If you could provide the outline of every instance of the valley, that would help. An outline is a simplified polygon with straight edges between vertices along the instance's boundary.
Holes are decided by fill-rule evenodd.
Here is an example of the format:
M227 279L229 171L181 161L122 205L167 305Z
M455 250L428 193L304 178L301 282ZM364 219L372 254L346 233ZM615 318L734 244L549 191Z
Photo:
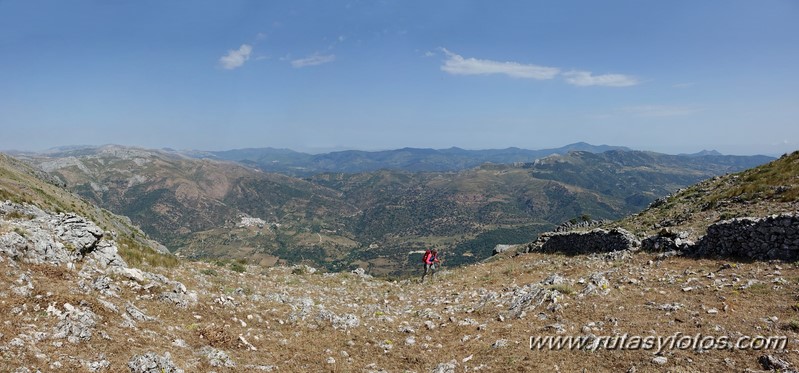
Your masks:
M258 263L226 259L187 261L159 251L159 245L120 216L94 206L58 185L59 181L9 156L0 157L0 265L0 290L7 322L0 329L0 365L21 371L39 370L160 372L215 371L427 371L432 372L516 370L533 371L597 369L603 371L795 371L799 325L795 294L799 289L799 250L794 241L799 235L798 203L799 151L769 163L738 173L711 178L654 201L650 207L622 219L581 228L578 223L545 237L582 240L585 246L548 251L547 243L529 242L482 261L457 268L448 266L422 284L417 278L378 278L366 273L364 266L351 271L328 272L303 264L273 266L276 257L262 256ZM695 250L716 226L739 226L720 240L720 248L739 241L735 234L746 231L750 221L771 222L752 231L782 247L782 260L747 259L751 245L737 245L738 254ZM270 222L252 217L237 220L237 234L247 233L241 240L268 235ZM231 233L210 231L204 239L251 256ZM546 346L546 338L571 338L581 344L562 348ZM624 247L615 247L603 237L624 232ZM318 244L325 234L303 236ZM472 195L455 202L474 203ZM659 340L650 346L642 341Z
M59 150L44 154L27 154L23 157L81 196L120 215L127 216L146 233L176 253L187 258L244 260L253 263L309 264L333 271L350 270L360 266L375 275L403 275L415 270L418 251L438 246L451 267L485 260L497 244L518 244L534 240L539 234L569 220L616 219L646 207L650 202L697 181L767 162L769 157L708 154L676 156L580 143L556 149L537 151L508 150L484 151L405 149L374 154L353 151L319 156L315 159L330 159L327 169L336 170L299 178L252 167L249 162L237 163L209 158L207 153L108 146ZM297 162L308 157L284 151L282 162ZM378 161L367 168L355 168L367 156ZM528 160L530 162L486 163L466 168L486 160ZM417 171L419 163L445 171ZM366 172L346 172L379 166L385 168ZM242 224L252 218L262 222L256 225ZM528 158L507 158L507 154L521 154Z

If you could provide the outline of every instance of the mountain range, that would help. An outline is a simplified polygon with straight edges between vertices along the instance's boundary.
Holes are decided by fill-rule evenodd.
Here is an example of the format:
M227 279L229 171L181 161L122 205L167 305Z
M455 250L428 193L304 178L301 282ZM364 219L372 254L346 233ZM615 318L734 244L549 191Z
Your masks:
M165 180L152 184L182 203L214 184L262 173L227 163L193 159L159 151L108 147L78 156L32 160L50 173L0 154L0 284L4 322L0 327L1 365L13 371L171 372L196 371L580 371L589 368L605 371L796 371L797 360L790 347L799 335L796 301L799 271L795 263L799 233L799 151L751 169L706 179L653 201L648 208L594 230L551 233L542 236L581 241L595 250L579 253L533 251L513 256L496 256L476 264L453 269L448 260L436 276L422 283L416 278L374 278L362 268L328 274L304 264L266 267L221 258L211 261L181 260L159 251L159 246L125 218L95 205L64 188L66 176L95 175L88 188L112 195L124 189L91 172L94 168L108 170L122 186L127 167L161 177L179 175L172 184ZM526 181L537 181L532 191L551 185L577 191L579 187L553 180L559 175L589 185L612 185L597 180L623 174L622 181L641 183L659 172L680 175L669 155L640 154L574 152L525 165L488 165L458 173L412 173L396 171L356 174L326 174L293 186L300 192L310 184L339 193L334 197L362 196L351 204L377 202L414 180L426 180L425 188L479 191L492 184L493 200ZM746 252L790 253L788 260L769 260L722 255L700 257L650 243L663 243L679 249L697 248L724 227L738 227L719 242ZM584 239L591 236L602 242L613 237L629 238L631 246L615 251ZM547 336L574 336L575 348L546 348ZM237 226L266 235L259 218L238 216ZM207 234L235 249L240 229ZM268 187L288 196L286 205L299 204L302 196L278 187L285 178ZM165 198L149 214L183 206ZM584 178L575 176L581 164L598 167ZM524 175L532 170L551 177L545 181ZM666 341L659 346L642 344L645 337ZM230 172L203 184L220 167ZM144 175L132 180L139 185L149 183ZM776 243L777 249L758 243L758 239ZM597 192L585 192L590 196L614 199ZM370 187L383 191L368 198ZM731 344L754 339L758 344ZM226 207L225 198L214 207Z
M338 172L317 173L301 178L262 170L247 160L237 163L200 156L196 153L111 146L68 149L23 157L79 195L114 212L126 216L174 252L193 258L236 258L264 264L305 262L335 270L364 266L373 273L398 274L414 270L416 265L411 253L433 246L444 248L449 264L473 263L489 256L494 245L529 242L542 232L571 219L615 219L646 207L651 201L706 178L744 169L767 161L771 158L712 155L678 156L580 144L568 146L607 152L573 151L558 155L549 150L536 152L549 155L526 162L486 163L486 159L498 160L501 154L534 154L524 150L482 151L405 149L375 154L360 152L343 152L314 156L329 161ZM473 164L477 167L444 171L418 171L414 168L438 156L437 167ZM382 169L366 172L346 172L364 168L363 159L383 159L368 166ZM291 160L297 154L285 152ZM404 153L406 162L398 163Z
M321 173L332 172L358 173L375 171L383 169L402 170L413 172L446 171L458 171L476 167L485 163L507 164L531 162L542 157L555 154L565 154L571 151L583 151L599 153L611 150L631 150L625 147L604 145L592 145L584 142L580 142L558 148L537 150L515 148L480 150L467 150L455 147L447 149L432 149L408 148L380 151L369 151L351 150L317 154L302 153L286 149L264 148L256 148L209 152L191 152L194 156L241 162L268 172L276 172L296 176L310 176Z

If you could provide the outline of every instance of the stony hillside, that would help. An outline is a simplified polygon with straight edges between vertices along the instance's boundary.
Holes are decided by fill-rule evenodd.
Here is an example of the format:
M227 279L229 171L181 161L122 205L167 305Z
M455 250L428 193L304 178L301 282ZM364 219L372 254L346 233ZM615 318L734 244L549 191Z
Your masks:
M174 260L165 247L156 241L152 240L127 217L116 215L105 209L99 207L64 189L64 184L46 173L18 160L0 153L0 201L8 200L15 203L29 205L33 208L38 208L62 214L66 212L82 215L94 222L101 230L101 235L111 234L120 244L119 248L122 255L130 261L137 263L148 259L153 262L168 262ZM28 214L21 214L18 218L28 218Z
M799 328L799 315L794 294L799 290L799 268L792 264L679 258L633 251L575 255L535 253L444 271L423 285L416 280L389 281L359 273L321 273L308 266L272 267L185 262L171 268L131 268L100 245L83 257L63 250L56 260L49 260L30 250L37 245L5 244L0 254L0 292L4 293L0 308L7 322L0 329L0 365L14 371L134 372L255 371L322 372L353 371L365 372L548 371L738 371L796 365L795 351ZM784 338L785 344L759 349L720 349L705 342L698 349L682 338L698 336L732 340L768 335ZM0 235L1 240L17 239L13 229L23 224L31 233L22 239L46 244L47 238L14 215L32 213L22 206L5 203L0 220L11 232ZM682 345L640 348L599 344L600 338L625 336L683 339ZM573 336L585 339L590 347L561 350L530 350L530 337ZM75 236L92 225L84 221L70 230ZM53 214L36 212L32 221L51 220ZM83 244L63 236L50 236L54 242Z
M634 248L607 252L611 247L599 247L593 252L535 252L457 268L444 267L435 277L421 284L417 277L393 280L373 278L362 271L326 273L304 265L265 267L232 262L177 262L167 267L144 261L135 266L115 253L120 244L91 218L78 214L59 198L32 205L18 201L38 193L6 179L3 185L6 201L0 202L0 308L5 320L0 329L0 365L10 371L141 372L250 371L317 372L628 371L795 371L799 338L799 267L792 262L683 257L666 252L650 252ZM740 175L744 180L715 190L724 196L742 186L741 196L766 214L777 212L791 190L754 187L761 176L785 186L797 176L785 166L796 164L796 153L770 165ZM531 337L576 337L586 344L572 349L531 348ZM28 182L37 182L33 174L14 174ZM70 195L54 185L48 194ZM764 336L774 337L766 346Z
M761 216L799 211L799 152L794 152L769 163L740 172L712 178L686 188L656 201L647 209L612 224L625 228L642 236L649 236L665 228L675 231L686 231L693 240L704 234L708 226L719 221L740 217Z

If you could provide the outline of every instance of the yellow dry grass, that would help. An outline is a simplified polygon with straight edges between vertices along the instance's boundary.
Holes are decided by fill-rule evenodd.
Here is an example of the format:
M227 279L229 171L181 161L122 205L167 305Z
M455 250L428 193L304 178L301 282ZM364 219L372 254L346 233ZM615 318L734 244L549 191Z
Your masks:
M745 263L677 258L657 260L653 254L639 253L626 260L608 261L592 257L551 254L528 254L439 273L434 281L419 284L416 278L398 282L363 278L346 273L324 275L282 268L247 267L242 274L210 263L184 262L170 269L149 269L179 281L200 294L198 303L183 310L157 298L165 287L131 287L129 282L115 276L120 298L105 297L123 310L128 301L156 320L138 322L134 329L122 327L123 317L102 306L96 293L85 294L77 289L78 273L65 268L19 263L19 271L32 274L35 295L25 298L6 291L0 306L5 321L0 327L0 345L7 345L16 335L51 331L58 321L40 312L50 304L82 304L100 316L90 341L56 347L47 338L0 356L0 365L14 369L20 366L47 368L57 359L68 370L83 371L80 360L95 361L102 352L111 363L110 371L124 371L128 360L135 354L170 352L174 363L188 371L247 371L244 367L273 365L287 372L354 372L383 369L392 372L429 371L441 363L456 361L459 371L483 367L481 371L625 371L635 366L636 371L726 371L758 368L757 357L768 352L796 364L796 352L764 351L716 351L668 350L662 355L669 359L663 367L652 363L653 351L530 351L529 337L554 334L553 324L561 324L569 335L584 335L583 327L593 323L595 335L708 335L786 335L789 339L788 350L796 350L798 316L799 268L793 263ZM528 284L537 284L554 273L565 277L569 283L546 287L562 293L557 311L546 310L549 303L530 310L522 320L507 316L508 304L482 300L492 292L500 295ZM197 352L206 345L226 351L238 367L234 368L213 367ZM320 306L338 315L355 314L361 325L344 330L316 317ZM580 283L599 271L609 279L608 295L580 295L586 284ZM298 303L279 299L310 299L313 305L306 319L290 320L299 311ZM0 273L2 290L15 286L15 271ZM657 308L675 302L683 307L670 312ZM216 299L230 296L236 306L225 306ZM494 341L505 339L508 346L492 349ZM183 339L188 347L175 347L174 341ZM402 331L401 326L411 326L413 333ZM752 279L758 282L746 289L744 285ZM240 335L257 350L241 343ZM434 330L427 329L425 321L433 322ZM28 310L15 315L14 308Z

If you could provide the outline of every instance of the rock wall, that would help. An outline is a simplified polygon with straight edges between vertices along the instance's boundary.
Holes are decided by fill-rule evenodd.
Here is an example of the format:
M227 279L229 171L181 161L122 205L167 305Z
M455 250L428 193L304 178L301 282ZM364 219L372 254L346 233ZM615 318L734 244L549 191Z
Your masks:
M602 252L609 252L623 250L628 250L636 248L640 245L640 241L633 235L629 232L620 228L615 228L610 230L600 229L596 229L585 232L550 232L542 234L537 241L528 246L528 251L557 252L573 255L580 254Z
M707 228L707 233L695 245L687 248L686 254L694 256L713 257L735 257L758 260L778 259L791 261L799 259L799 214L788 214L774 215L762 218L738 218L716 223Z
M578 221L574 223L567 221L563 223L554 229L552 230L555 232L565 232L572 231L576 229L590 228L599 226L608 222L607 220L589 220L587 221Z
M690 233L686 232L674 232L664 228L658 234L648 237L641 241L641 250L649 252L666 252L671 251L684 250L694 245L694 242L688 239Z

